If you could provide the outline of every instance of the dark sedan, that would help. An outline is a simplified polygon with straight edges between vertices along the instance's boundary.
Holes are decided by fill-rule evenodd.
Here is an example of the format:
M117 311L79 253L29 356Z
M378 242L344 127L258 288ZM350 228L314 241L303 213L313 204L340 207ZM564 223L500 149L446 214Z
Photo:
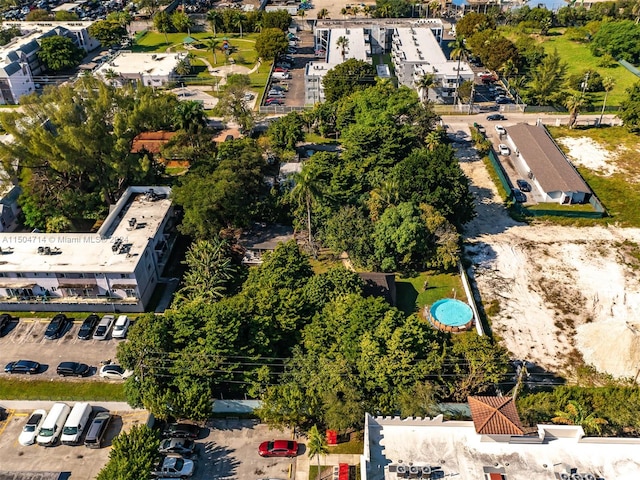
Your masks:
M200 432L200 427L196 425L183 423L172 423L174 424L169 424L163 433L163 437L174 438L183 438L196 439Z
M56 314L49 324L45 332L45 338L49 340L57 339L63 334L70 322L70 320L63 314Z
M38 362L27 360L19 360L15 362L11 362L5 366L4 372L11 374L33 374L37 373L40 369L40 365Z
M10 324L12 320L12 316L9 314L4 313L6 314L0 314L0 335L1 335L5 328Z
M524 192L531 192L531 187L529 183L525 180L521 179L518 179L517 182L516 182L520 190Z
M91 339L93 332L95 328L99 322L99 316L95 314L90 314L92 315L87 316L80 327L77 335L79 339L86 340Z
M506 120L506 116L505 118L502 114L492 114L487 116L487 120L492 121L497 121Z
M194 452L196 443L192 439L176 438L172 438L170 439L166 439L162 441L159 447L159 452L163 454L178 454L187 457L191 456Z
M76 362L61 362L58 366L56 371L58 375L63 376L76 376L80 377L84 376L90 372L90 368L87 364Z

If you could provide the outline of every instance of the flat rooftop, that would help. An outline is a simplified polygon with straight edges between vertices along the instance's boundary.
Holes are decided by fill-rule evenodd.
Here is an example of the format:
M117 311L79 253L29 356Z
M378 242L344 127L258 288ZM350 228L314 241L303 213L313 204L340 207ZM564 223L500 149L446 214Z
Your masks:
M15 273L51 272L56 273L93 273L97 272L114 273L132 273L148 245L154 238L171 208L170 191L169 187L129 187L107 217L98 233L0 233L0 272ZM161 197L153 201L146 193L151 188ZM122 247L115 252L111 249L117 239L121 239ZM40 247L49 249L51 254L38 253ZM134 225L129 225L131 218L137 219Z
M172 72L180 60L185 57L185 53L159 53L155 54L147 53L135 53L128 51L122 51L108 62L106 62L94 72L98 75L104 76L106 71L113 70L117 75L124 76L135 74L143 74L154 76L167 76Z
M582 475L590 474L599 479L610 480L637 480L640 476L639 439L590 437L579 440L579 435L571 435L583 430L579 427L551 425L538 425L539 430L547 431L543 443L529 444L491 441L476 433L473 422L457 421L442 422L437 419L387 419L367 416L370 461L367 471L367 480L395 480L403 477L392 470L398 465L430 466L440 471L446 478L450 477L462 480L485 480L490 477L484 474L502 472L505 480L558 480L558 474L572 468ZM563 432L568 436L562 439Z
M370 44L364 41L370 36L365 33L363 27L357 28L333 28L330 33L328 49L327 62L331 65L336 65L341 63L348 59L355 59L371 63L371 59L367 54L370 50ZM340 37L346 38L348 42L344 49L345 53L344 58L342 55L342 47L337 42Z

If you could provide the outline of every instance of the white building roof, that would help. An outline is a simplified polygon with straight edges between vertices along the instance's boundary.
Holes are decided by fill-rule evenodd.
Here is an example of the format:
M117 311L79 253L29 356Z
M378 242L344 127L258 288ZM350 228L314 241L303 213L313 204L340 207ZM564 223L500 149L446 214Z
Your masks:
M334 66L344 62L347 59L355 59L369 62L372 60L367 56L367 52L370 52L370 46L366 41L369 35L364 33L364 28L333 28L330 32L327 56L327 63ZM342 56L342 47L338 45L337 41L340 37L344 37L349 41L345 49L345 57Z
M156 54L146 53L133 53L129 51L120 51L114 58L100 66L95 72L96 75L104 76L106 71L113 70L119 75L124 77L136 74L144 74L150 76L157 76L162 77L169 76L180 61L185 57L186 53L160 53Z
M453 477L462 480L487 480L485 473L502 471L507 480L558 480L560 474L575 469L576 473L609 480L635 480L639 478L640 460L637 453L640 448L640 440L627 438L583 438L582 428L573 426L538 425L538 434L528 438L545 439L537 443L522 443L513 437L512 443L495 441L476 434L473 422L457 421L443 422L440 416L433 419L408 419L371 417L367 414L364 456L368 463L363 480L393 480L405 478L392 471L399 465L431 466L442 472L445 478Z
M170 187L139 187L128 188L108 216L97 233L62 233L58 234L38 233L0 233L0 247L2 251L0 258L0 272L15 273L51 272L70 273L95 272L114 273L132 273L144 254L149 242L154 239L163 221L171 209ZM122 253L115 252L111 249L117 239L121 239L126 251ZM145 194L151 189L162 197L154 200ZM38 253L38 247L49 247L52 253L48 255ZM131 227L129 222L132 217L136 219L135 226Z
M395 32L399 41L401 42L401 50L404 55L404 61L411 63L421 64L424 72L435 73L440 76L455 77L458 73L458 60L449 60L444 54L437 40L428 25L409 28L396 28ZM471 68L465 61L459 63L461 76L469 76L473 77L473 72Z

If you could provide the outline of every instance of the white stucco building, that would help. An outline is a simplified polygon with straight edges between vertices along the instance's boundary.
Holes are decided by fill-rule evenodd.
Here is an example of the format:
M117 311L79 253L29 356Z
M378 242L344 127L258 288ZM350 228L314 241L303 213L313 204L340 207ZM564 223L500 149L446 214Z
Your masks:
M175 239L175 220L169 187L139 187L128 188L113 208L96 233L0 233L0 308L15 311L79 311L142 312L150 299L167 262Z
M41 75L43 68L37 54L40 47L40 41L44 38L55 35L65 36L73 40L76 45L88 52L94 50L100 46L99 42L88 34L88 28L92 22L31 22L22 21L18 22L4 22L3 26L7 28L14 27L20 31L20 35L6 45L0 47L0 104L17 104L21 96L31 93L35 90L34 76Z
M130 51L120 51L115 57L101 65L94 73L98 77L104 81L114 85L121 86L128 82L141 82L144 86L159 87L166 86L167 84L176 80L177 76L175 69L180 62L187 58L186 52L174 53L134 53Z

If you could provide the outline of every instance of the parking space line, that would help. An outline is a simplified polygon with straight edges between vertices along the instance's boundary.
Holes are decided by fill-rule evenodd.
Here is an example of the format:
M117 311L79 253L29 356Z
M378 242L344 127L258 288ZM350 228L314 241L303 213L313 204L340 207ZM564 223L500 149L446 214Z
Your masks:
M9 424L10 419L11 419L14 414L14 410L8 409L6 411L7 413L7 417L4 422L2 426L0 428L0 437Z

